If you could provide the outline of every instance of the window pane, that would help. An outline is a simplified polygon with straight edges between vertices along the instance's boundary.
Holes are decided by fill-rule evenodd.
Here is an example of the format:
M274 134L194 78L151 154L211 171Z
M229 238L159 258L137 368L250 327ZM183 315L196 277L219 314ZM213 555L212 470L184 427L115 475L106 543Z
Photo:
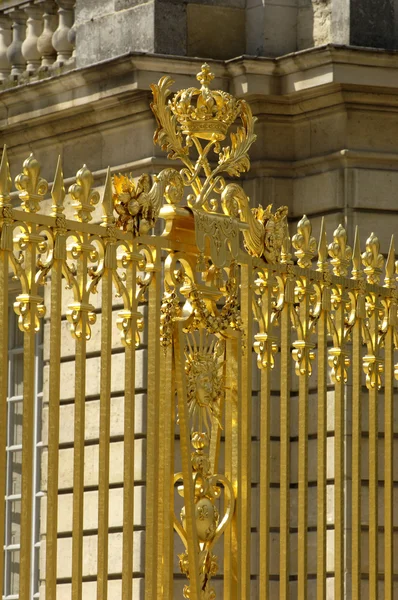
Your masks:
M10 469L10 477L11 479L10 484L10 488L8 491L8 495L16 495L21 494L21 483L22 461L22 451L13 451L9 453Z
M23 391L23 354L15 354L12 359L11 386L11 394L14 396L18 396L22 395Z
M19 550L15 550L10 552L10 587L9 594L19 594L19 558L20 554Z
M15 500L10 502L10 521L11 529L9 542L11 545L15 545L20 544L20 532L21 510L21 500Z
M14 312L13 320L12 318L13 328L13 341L12 339L13 348L22 348L23 346L23 332L19 329L18 322L18 317L17 317Z
M22 401L13 401L8 403L9 407L9 433L8 446L22 445L22 414L23 408Z

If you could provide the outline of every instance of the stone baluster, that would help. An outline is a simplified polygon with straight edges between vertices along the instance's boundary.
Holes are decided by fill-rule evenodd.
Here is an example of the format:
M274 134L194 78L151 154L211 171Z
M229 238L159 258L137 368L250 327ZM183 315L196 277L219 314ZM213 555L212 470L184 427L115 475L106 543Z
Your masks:
M75 65L76 59L76 24L75 21L71 29L69 30L68 35L68 41L72 44L73 48L71 59L69 59L69 64L73 63L73 65Z
M29 4L29 5L23 7L27 16L27 20L26 37L22 45L22 54L26 61L26 69L29 73L33 73L40 67L41 61L41 55L38 49L38 40L42 32L43 26L43 12L40 7Z
M69 39L69 32L73 25L74 21L74 10L75 0L56 0L59 8L58 9L59 22L58 27L53 36L52 41L54 47L57 52L57 58L55 66L61 66L67 62L71 58L73 50L73 46Z
M3 14L4 15L0 15L0 84L4 84L10 74L10 69L11 69L9 61L7 57L7 50L11 42L12 37L11 30L11 22L8 16Z
M22 50L22 46L26 33L26 22L27 16L23 10L15 9L10 9L7 13L9 14L12 20L12 41L7 50L7 57L11 67L11 77L15 79L24 72L26 64L25 58L23 57Z
M57 55L52 43L52 37L57 28L57 23L58 21L56 13L56 6L54 0L39 0L38 4L44 9L43 20L43 30L38 40L38 50L41 56L41 70L47 70L54 62Z

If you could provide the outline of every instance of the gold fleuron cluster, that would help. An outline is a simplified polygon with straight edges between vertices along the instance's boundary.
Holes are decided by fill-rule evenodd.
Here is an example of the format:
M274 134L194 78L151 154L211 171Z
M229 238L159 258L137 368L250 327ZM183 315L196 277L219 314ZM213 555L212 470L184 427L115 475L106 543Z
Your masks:
M201 84L200 90L193 87L179 91L170 102L171 109L182 128L183 134L207 140L222 140L226 137L229 127L236 119L240 112L240 102L224 91L209 90L209 86L214 77L210 70L209 64L205 63L196 77Z

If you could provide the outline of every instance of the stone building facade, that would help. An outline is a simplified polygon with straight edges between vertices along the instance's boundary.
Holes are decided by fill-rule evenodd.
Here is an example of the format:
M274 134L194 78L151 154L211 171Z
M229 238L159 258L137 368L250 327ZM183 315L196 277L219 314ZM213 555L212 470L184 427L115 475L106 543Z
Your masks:
M163 153L153 143L154 120L149 107L151 96L149 86L164 74L171 74L178 89L196 84L195 75L206 58L216 76L214 85L249 101L258 120L255 128L258 138L251 151L252 167L242 183L253 204L287 205L292 228L304 213L311 218L315 238L324 216L329 240L340 221L346 228L352 243L357 225L363 240L375 228L384 254L398 225L397 187L398 177L398 3L394 0L185 0L100 0L3 0L0 4L0 143L7 144L13 177L32 150L42 165L42 175L51 181L60 154L67 184L84 162L92 169L98 190L103 186L107 165L116 173L155 173L168 164ZM84 599L95 598L98 458L100 317L89 344L86 416L86 472L84 562ZM61 462L59 516L59 600L70 599L73 424L74 347L64 322L61 394ZM117 377L123 361L118 335L114 336L112 404L110 573L109 598L120 598L121 499L123 439L123 377ZM145 382L137 379L136 428L136 551L134 599L143 597L145 521ZM42 489L46 487L46 430L48 322L44 326L43 357L44 371ZM45 546L45 492L41 502L42 566ZM257 565L253 559L252 598L262 598L256 584ZM330 545L329 594L333 598L333 549ZM273 590L277 593L278 561L271 568ZM259 516L255 502L253 508L253 548ZM146 339L138 351L138 361L146 361ZM254 407L260 382L256 375L253 382ZM316 406L316 389L311 389L310 406ZM253 464L253 494L256 499L256 468ZM298 598L293 577L290 598ZM182 581L176 580L176 597L181 593ZM259 436L254 424L253 443L255 448ZM347 599L350 587L348 563L347 570ZM363 598L367 598L366 578L363 583ZM292 503L296 502L292 475ZM310 598L316 595L309 583ZM310 499L310 512L317 499ZM275 472L280 469L275 455ZM329 506L332 521L332 493ZM292 440L297 435L292 424ZM332 490L333 470L329 474ZM292 564L295 559L292 541Z

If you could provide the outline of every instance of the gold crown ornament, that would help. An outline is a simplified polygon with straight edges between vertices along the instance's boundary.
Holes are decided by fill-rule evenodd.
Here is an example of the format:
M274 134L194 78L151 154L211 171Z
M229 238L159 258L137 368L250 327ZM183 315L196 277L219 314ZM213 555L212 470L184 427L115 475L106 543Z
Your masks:
M209 86L214 77L210 70L209 64L205 63L196 77L201 84L200 90L193 87L179 91L169 103L172 112L181 126L183 134L207 140L224 140L231 124L235 121L241 110L241 104L230 94L220 90L210 90Z

